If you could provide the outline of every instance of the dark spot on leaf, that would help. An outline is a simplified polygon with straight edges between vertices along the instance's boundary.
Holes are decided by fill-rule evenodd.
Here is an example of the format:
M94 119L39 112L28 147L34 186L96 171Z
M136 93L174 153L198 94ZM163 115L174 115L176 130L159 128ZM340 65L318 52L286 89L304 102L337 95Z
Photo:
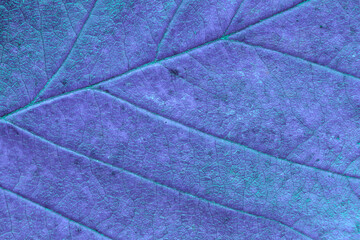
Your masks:
M104 91L107 93L109 93L109 90L105 89Z
M287 123L286 119L285 114L281 113L278 113L276 116L276 118L274 120L276 124L282 125L286 125L286 121Z
M254 134L258 134L260 130L261 129L256 128L252 128L250 131Z
M66 85L67 84L67 80L63 80L60 82L64 85Z
M44 202L43 205L45 208L50 208L50 204L46 202Z
M123 105L122 104L120 108L122 109L120 110L125 110L125 106Z
M78 233L82 232L81 228L77 228L76 231Z
M113 170L111 173L112 176L115 176L116 174L115 170L114 172Z
M74 162L75 165L79 165L80 164L80 160L79 159L75 159Z
M231 218L227 217L225 218L223 223L225 224L229 222L231 220L229 219Z
M96 155L96 150L94 149L93 148L90 152L90 157L95 157Z
M323 28L322 24L321 26L320 24L320 28Z
M320 159L316 159L316 162L320 161Z
M40 170L37 168L34 172L34 176L39 176L40 174Z
M179 75L179 71L176 69L169 69L169 72L174 75L178 76Z
M15 134L17 137L19 134L19 133L17 129L12 127L11 127L13 134Z

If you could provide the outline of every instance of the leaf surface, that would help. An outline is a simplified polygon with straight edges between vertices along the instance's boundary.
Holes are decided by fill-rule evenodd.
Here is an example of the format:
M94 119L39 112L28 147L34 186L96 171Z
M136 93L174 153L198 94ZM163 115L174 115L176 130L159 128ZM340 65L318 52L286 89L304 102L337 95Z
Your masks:
M126 1L108 0L86 1L40 1L8 1L0 5L1 38L0 89L0 217L0 236L5 239L24 239L24 235L39 239L358 239L360 230L360 114L360 78L358 66L359 31L359 1L296 0L280 1L242 0L204 1L184 0L180 1L146 0Z

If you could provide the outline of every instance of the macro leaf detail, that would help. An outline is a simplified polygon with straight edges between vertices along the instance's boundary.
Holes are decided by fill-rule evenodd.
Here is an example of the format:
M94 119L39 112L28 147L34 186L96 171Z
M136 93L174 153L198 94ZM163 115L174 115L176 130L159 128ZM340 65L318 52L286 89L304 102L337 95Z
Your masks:
M360 220L360 64L360 2L355 0L338 1L322 0L270 0L203 0L137 0L131 1L109 0L29 0L19 1L0 1L0 219L0 239L7 239L188 239L359 239Z

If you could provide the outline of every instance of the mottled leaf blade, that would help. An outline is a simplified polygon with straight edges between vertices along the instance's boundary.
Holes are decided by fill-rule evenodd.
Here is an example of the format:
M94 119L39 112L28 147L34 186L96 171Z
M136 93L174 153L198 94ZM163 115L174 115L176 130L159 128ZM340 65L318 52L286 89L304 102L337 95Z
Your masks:
M0 2L0 25L2 53L2 60L0 64L0 96L2 105L0 109L0 116L22 107L33 101L52 75L56 72L63 62L73 46L78 34L87 18L95 1L77 1L77 3L58 0L50 1L27 0L19 2L15 1L5 1L3 5Z
M194 238L247 238L256 236L263 237L270 235L275 237L286 236L302 239L307 239L302 234L285 225L225 206L211 202L204 198L199 197L178 189L161 184L132 173L78 154L42 140L31 134L8 124L1 124L1 134L7 138L1 138L1 146L13 151L18 148L16 164L11 164L9 160L14 155L9 152L1 154L1 174L0 185L56 212L111 238L117 239L128 238L142 238L147 236L176 238L185 238L189 237Z
M349 221L357 216L358 198L348 181L349 177L300 164L296 164L249 149L204 133L149 112L104 93L85 91L62 98L28 111L23 117L19 114L10 120L17 124L26 123L25 128L57 144L90 157L137 174L147 179L209 201L213 201L227 207L274 220L310 237L317 238L322 234L316 229L321 228L331 232L334 226L328 222L338 221L344 232ZM64 127L56 127L52 130L48 128L46 118ZM84 122L80 119L80 114L90 117ZM113 190L111 196L124 195ZM75 112L80 109L81 113L77 116ZM303 211L306 206L307 211Z
M360 3L354 0L338 1L314 0L316 1L308 1L300 6L260 24L249 28L242 32L231 37L231 38L255 45L258 45L302 58L332 68L341 72L355 76L360 78L359 67L359 56L360 29L359 25L360 17L359 13L360 9Z
M359 2L355 0L338 1L316 0L300 1L224 0L220 1L166 0L147 1L87 0L16 1L0 1L0 193L0 238L9 239L298 239L358 239L360 230L359 202L360 154L360 82L358 74Z

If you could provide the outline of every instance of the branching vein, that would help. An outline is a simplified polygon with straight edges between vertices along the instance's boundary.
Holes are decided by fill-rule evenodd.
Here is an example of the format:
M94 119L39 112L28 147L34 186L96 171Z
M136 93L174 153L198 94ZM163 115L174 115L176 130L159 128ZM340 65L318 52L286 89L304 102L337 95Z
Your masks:
M347 178L360 179L360 177L352 176L340 173L330 171L325 169L319 168L309 165L303 164L280 158L271 155L257 150L241 144L227 139L222 138L217 136L200 130L192 126L182 123L170 118L157 114L137 105L119 97L103 91L98 89L93 89L93 91L97 91L109 96L133 108L135 108L140 112L145 114L153 118L157 118L162 120L162 122L165 120L173 125L186 130L187 132L192 131L199 135L212 138L225 143L234 145L239 148L239 147L247 150L248 151L263 155L269 157L274 158L278 160L283 161L300 166L306 168L323 172L329 174L333 174L341 176Z
M121 77L129 74L133 72L144 68L150 65L153 65L159 62L168 60L188 53L220 41L240 32L241 32L262 22L263 21L268 20L277 15L272 15L274 16L269 17L251 25L243 29L221 37L207 42L185 51L162 59L157 61L156 60L142 65L120 74L103 80L97 83L73 90L68 92L53 96L52 97L35 102L37 98L41 93L38 94L33 101L25 106L21 107L10 112L0 117L1 120L20 111L26 110L30 107L35 106L46 101L47 101L82 90L91 88L100 84L114 80L116 80ZM283 13L300 5L299 4L281 12ZM49 83L56 73L51 77L46 85ZM45 91L46 86L45 87L40 91ZM60 66L57 72L62 67ZM301 3L308 2L305 1ZM63 63L67 60L65 59ZM81 30L79 34L80 36Z
M79 37L81 34L87 22L91 15L91 14L95 7L97 0L95 0L91 9L88 13L86 17L86 19L81 29L74 40L70 48L70 49L59 67L57 69L53 75L49 78L44 86L38 93L34 98L33 101L28 104L28 105L32 105L38 98L47 87L52 81L53 79L62 67L67 60L74 48L74 47L78 41Z
M171 17L168 23L163 32L163 34L157 46L155 58L155 60L157 60L159 52L159 49L161 46L162 41L165 39L168 32L169 28L171 25L171 24L177 13L180 8L181 4L182 4L183 0L178 4L178 5L175 11L174 12L173 16Z
M18 193L4 187L0 185L0 189L9 194L20 199L29 203L31 203L47 211L51 212L51 213L61 217L62 218L67 219L68 221L73 223L94 233L106 239L112 240L111 239L111 238L101 233L96 230L77 222L55 211L51 209L47 208L36 202L25 197ZM10 217L11 219L11 216Z
M218 207L223 208L243 214L257 218L264 219L268 221L274 222L286 228L299 234L307 239L313 239L304 233L280 221L273 219L260 215L253 213L248 212L231 207L224 204L213 201L181 190L174 187L163 184L148 178L142 176L136 173L131 171L99 160L82 154L70 149L57 144L42 137L19 126L7 121L2 120L5 122L20 130L21 131L26 133L38 139L43 142L45 142L55 147L78 156L83 157L99 164L113 169L119 171L126 173L156 185L170 190L175 191L190 197L195 198L213 205ZM55 211L48 209L53 212ZM11 191L6 189L4 190ZM71 219L67 218L71 221ZM85 227L87 226L81 225Z

